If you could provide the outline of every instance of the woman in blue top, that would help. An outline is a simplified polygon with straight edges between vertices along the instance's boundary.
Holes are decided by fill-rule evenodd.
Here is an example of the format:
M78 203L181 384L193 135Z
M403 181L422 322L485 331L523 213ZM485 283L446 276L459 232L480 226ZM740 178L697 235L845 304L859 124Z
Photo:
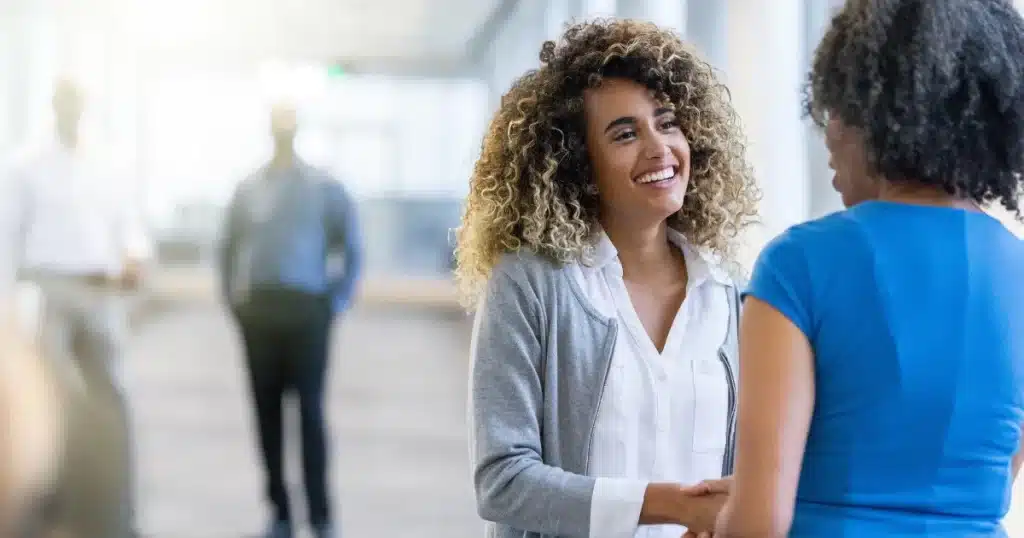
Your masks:
M1012 481L1020 468L1024 391L1024 245L979 208L997 202L1018 215L1024 160L1024 22L1009 0L850 0L834 19L815 56L806 101L810 116L824 128L836 179L832 181L849 209L790 229L767 246L755 266L742 323L737 460L729 498L719 517L716 537L1006 537L999 523L1009 508Z

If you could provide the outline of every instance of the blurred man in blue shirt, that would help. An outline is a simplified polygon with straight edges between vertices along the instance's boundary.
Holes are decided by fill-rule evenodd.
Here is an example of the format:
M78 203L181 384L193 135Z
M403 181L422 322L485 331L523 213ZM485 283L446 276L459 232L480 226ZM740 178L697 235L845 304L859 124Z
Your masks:
M316 538L333 537L327 478L329 468L324 413L324 384L328 360L330 328L335 316L347 310L352 298L362 259L356 211L341 182L305 163L295 154L296 110L283 103L272 110L271 127L274 140L274 157L239 185L229 207L220 265L222 290L242 333L267 481L266 492L274 512L267 538L292 538L294 530L283 473L282 397L289 391L297 393L300 408L304 480L310 521Z

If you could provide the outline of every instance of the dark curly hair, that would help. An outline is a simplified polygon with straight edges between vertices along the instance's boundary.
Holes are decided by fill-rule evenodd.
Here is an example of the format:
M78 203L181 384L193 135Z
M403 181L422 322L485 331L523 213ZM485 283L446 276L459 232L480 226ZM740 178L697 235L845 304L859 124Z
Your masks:
M736 236L755 217L758 192L745 156L745 140L725 87L717 80L712 68L671 32L649 23L627 20L596 20L569 26L559 42L544 42L540 55L542 66L521 76L504 96L486 135L470 181L470 191L458 236L456 276L464 299L470 305L502 254L526 248L564 263L584 256L598 216L598 198L585 141L584 90L598 86L605 77L634 80L655 92L657 98L674 109L691 148L691 175L683 209L668 222L696 245L729 259Z
M1024 169L1024 21L1009 0L849 0L836 15L816 52L805 92L805 112L821 127L827 123L830 113L863 133L870 170L891 182L910 180L942 188L948 194L972 200L982 206L997 201L1020 219L1021 173Z

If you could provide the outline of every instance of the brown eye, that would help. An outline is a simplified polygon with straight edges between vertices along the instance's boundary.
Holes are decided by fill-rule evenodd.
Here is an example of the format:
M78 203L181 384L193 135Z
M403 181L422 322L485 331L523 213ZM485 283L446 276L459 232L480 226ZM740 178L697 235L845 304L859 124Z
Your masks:
M632 139L636 137L635 132L631 130L627 130L615 135L613 139L615 141L623 141Z

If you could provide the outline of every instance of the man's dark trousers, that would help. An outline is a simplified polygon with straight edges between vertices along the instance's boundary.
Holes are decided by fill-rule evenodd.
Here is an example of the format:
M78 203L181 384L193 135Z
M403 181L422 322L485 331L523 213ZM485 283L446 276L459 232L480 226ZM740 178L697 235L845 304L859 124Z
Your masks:
M293 521L284 477L283 454L283 396L294 393L298 398L301 425L303 473L310 523L315 526L331 523L328 483L329 464L324 407L325 380L328 362L330 329L333 316L330 301L326 296L309 294L290 290L258 290L251 293L249 299L237 307L235 312L242 332L261 449L266 477L266 493L278 521Z

